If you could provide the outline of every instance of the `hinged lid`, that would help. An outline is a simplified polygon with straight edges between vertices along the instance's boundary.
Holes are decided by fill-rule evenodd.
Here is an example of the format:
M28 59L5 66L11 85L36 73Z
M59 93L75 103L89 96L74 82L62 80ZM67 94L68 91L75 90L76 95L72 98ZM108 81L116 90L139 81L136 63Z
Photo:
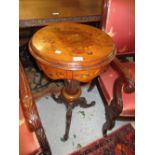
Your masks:
M55 23L41 29L34 34L29 44L29 48L31 53L35 58L50 64L54 66L60 67L60 68L68 66L68 68L73 69L80 67L84 67L88 68L93 67L102 63L104 63L108 62L112 60L115 54L115 47L111 37L109 36L104 32L94 27L82 24L72 23Z

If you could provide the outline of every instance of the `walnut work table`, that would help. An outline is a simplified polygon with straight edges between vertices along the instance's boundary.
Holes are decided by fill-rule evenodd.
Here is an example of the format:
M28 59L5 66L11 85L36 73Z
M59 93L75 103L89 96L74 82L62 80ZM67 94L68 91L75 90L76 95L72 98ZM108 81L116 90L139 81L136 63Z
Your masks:
M35 33L29 43L29 49L31 54L37 61L37 63L42 71L46 74L45 75L52 79L64 79L65 83L64 87L59 95L52 95L53 99L59 103L65 103L67 108L66 117L66 129L64 137L64 140L67 140L69 132L72 114L72 110L75 106L79 105L85 108L90 107L95 105L95 102L93 100L89 105L84 97L80 97L81 93L80 82L89 82L99 75L102 70L112 61L115 55L115 47L113 42L110 36L109 36L104 32L94 27L82 24L72 23L55 23L40 29L40 30Z

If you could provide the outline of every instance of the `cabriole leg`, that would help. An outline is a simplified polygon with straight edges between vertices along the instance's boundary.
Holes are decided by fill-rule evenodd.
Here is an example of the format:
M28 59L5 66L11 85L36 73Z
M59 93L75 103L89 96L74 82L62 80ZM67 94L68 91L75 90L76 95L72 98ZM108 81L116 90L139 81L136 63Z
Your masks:
M72 116L72 104L69 104L67 108L66 117L66 125L65 134L63 138L64 141L65 139L65 142L68 138L70 127Z

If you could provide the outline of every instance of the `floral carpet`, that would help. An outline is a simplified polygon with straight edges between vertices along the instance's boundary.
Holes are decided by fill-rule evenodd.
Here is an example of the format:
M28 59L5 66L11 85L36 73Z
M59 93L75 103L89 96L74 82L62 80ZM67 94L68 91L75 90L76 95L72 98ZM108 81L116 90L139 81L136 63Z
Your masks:
M83 147L79 150L70 154L71 155L134 155L135 153L135 131L131 124L127 124L114 132L107 136L97 140L98 141L93 142L90 144L84 147Z
M26 76L30 87L33 95L44 91L49 89L49 92L53 87L53 89L60 88L64 85L63 84L62 80L60 80L54 81L45 76L45 75L38 67L34 59L30 54L27 45L21 47L19 51L20 60L23 66L25 73ZM43 92L41 95L44 94Z

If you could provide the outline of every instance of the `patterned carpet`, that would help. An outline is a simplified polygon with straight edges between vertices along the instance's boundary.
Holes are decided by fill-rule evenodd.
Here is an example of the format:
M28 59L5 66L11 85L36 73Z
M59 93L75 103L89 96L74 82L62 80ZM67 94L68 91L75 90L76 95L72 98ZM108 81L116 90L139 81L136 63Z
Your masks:
M28 48L26 44L25 46L21 47L20 50L19 54L21 63L22 63L23 67L29 83L30 87L32 91L33 95L37 93L39 93L49 89L49 90L53 88L58 88L63 86L63 82L60 80L54 81L45 76L45 74L40 70L36 64L35 60L34 59L30 54L28 50Z
M131 124L128 124L124 126L112 133L106 137L100 139L84 147L83 147L79 150L75 152L70 154L71 155L134 155L135 153L135 131Z

